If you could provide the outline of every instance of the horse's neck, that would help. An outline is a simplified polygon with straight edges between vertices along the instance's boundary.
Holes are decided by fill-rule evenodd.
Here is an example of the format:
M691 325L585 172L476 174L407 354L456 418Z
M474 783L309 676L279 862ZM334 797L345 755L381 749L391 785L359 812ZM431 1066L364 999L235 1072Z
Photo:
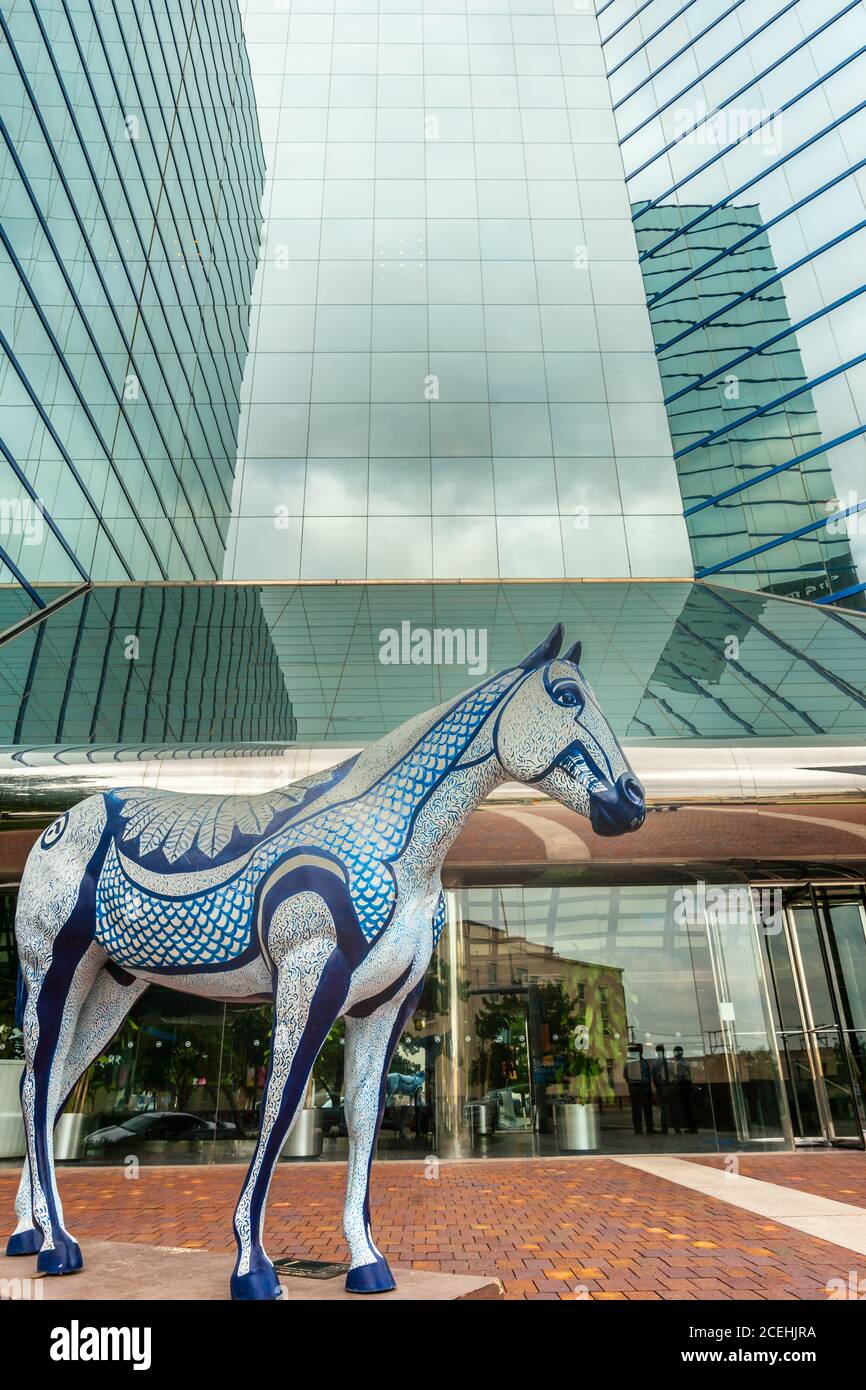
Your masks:
M430 799L427 823L414 830L411 838L418 838L420 854L433 866L439 868L447 852L474 810L505 776L492 751L486 758L455 767L437 786Z
M434 711L430 723L420 735L417 727L405 726L393 737L403 748L386 779L404 803L411 802L413 812L424 802L433 802L432 816L424 828L425 843L431 859L441 857L473 810L503 776L493 745L492 728L503 700L516 683L519 673L509 672L497 676L468 692L457 700ZM412 836L418 826L413 814Z

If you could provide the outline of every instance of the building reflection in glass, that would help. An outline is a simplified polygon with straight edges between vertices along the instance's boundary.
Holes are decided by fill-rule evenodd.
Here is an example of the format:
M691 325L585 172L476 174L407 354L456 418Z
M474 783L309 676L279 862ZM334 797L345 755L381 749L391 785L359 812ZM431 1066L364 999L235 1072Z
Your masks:
M801 345L786 293L800 288L781 273L760 205L723 206L636 203L633 209L637 239L686 518L697 575L721 573L728 583L804 599L823 599L857 585L858 573L849 537L850 527L827 520L843 505L838 447L849 443L848 437L835 437L825 389L812 390L805 360L815 349L805 317L806 346Z
M485 631L490 671L523 659L527 642L554 614L583 636L586 671L619 736L685 739L808 736L861 728L866 671L866 628L860 615L839 616L816 604L793 606L769 594L737 590L722 584L688 582L449 584L380 586L252 585L96 586L5 643L0 702L0 752L0 772L17 767L81 764L91 757L115 757L103 746L118 744L117 759L134 763L144 756L184 759L182 744L232 744L277 743L359 745L379 738L409 717L463 691L475 678L463 662L391 666L379 660L382 630L408 623L409 628ZM131 634L139 638L139 657L125 658ZM256 756L256 749L228 748L225 756ZM17 803L35 809L29 784ZM0 776L0 800L12 784Z
M589 1151L606 1153L714 1151L728 1147L777 1146L787 1143L779 1065L748 886L655 886L472 888L448 893L448 923L430 968L421 1005L399 1043L387 1078L380 1157L514 1156ZM121 1162L132 1153L144 1161L246 1160L252 1151L270 1052L269 1007L225 1006L153 987L143 996L109 1049L93 1067L72 1104L85 1115L84 1159ZM345 1025L341 1022L329 1036L316 1065L305 1105L317 1109L324 1157L343 1158L347 1151L343 1088ZM720 892L722 903L738 902L738 915L718 916L712 894Z
M464 1052L459 1070L465 1111L452 1140L497 1152L540 1153L596 1149L603 1152L688 1150L784 1140L778 1092L778 1070L756 963L756 937L749 919L728 932L706 922L702 902L690 917L674 887L471 889L460 894L452 931L457 931L465 982L461 995ZM495 1111L494 1139L478 1131L474 1110L488 1104Z

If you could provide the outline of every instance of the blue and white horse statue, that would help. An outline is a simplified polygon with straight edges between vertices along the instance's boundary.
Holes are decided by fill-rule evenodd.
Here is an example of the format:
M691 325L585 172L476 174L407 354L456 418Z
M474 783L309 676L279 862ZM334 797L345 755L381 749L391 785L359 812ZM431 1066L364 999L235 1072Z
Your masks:
M53 1163L53 1126L77 1080L117 1031L134 1002L152 982L216 1000L274 1003L271 1061L261 1108L259 1136L236 1209L233 1227L239 1253L230 1289L237 1300L279 1298L278 1279L261 1241L271 1174L300 1105L318 1052L338 1016L346 1019L345 1110L350 1145L343 1229L352 1255L347 1289L368 1294L395 1287L388 1265L372 1239L369 1202L370 1167L384 1104L389 1060L416 1004L445 913L439 872L447 850L475 807L504 779L529 783L589 818L597 834L614 835L639 828L645 817L644 795L579 666L579 643L559 658L563 630L559 624L526 659L410 721L329 772L257 797L218 797L132 789L92 795L49 825L28 857L18 900L16 932L22 970L19 999L26 1054L21 1093L28 1152L16 1205L18 1224L7 1253L38 1254L37 1270L46 1275L71 1274L82 1267L81 1249L65 1227Z

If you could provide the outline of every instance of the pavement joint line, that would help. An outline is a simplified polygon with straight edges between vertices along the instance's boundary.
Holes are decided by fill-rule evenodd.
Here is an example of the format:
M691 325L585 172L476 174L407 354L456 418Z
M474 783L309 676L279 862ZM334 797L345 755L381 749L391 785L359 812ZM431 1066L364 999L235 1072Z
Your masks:
M633 1156L592 1151L583 1153L563 1153L512 1155L434 1155L438 1166L525 1165L571 1164L576 1165L598 1163ZM146 1164L149 1170L158 1171L191 1170L202 1175L216 1169L233 1169L242 1174L248 1166L248 1158L209 1160L195 1163L183 1162L156 1162ZM61 1177L64 1172L101 1174L105 1177L124 1170L121 1164L73 1161L57 1161L57 1170ZM339 1168L346 1169L348 1157L342 1156L307 1159L292 1159L290 1164L280 1164L298 1171ZM426 1166L427 1156L413 1155L406 1157L380 1157L376 1164L410 1168L414 1165ZM679 1151L675 1157L692 1160L726 1156L714 1150L710 1154L705 1150ZM0 1175L9 1170L21 1173L22 1157L0 1159ZM774 1149L770 1155L774 1159L803 1157L802 1152ZM754 1151L730 1150L730 1156L755 1157ZM823 1149L820 1156L831 1158Z
M793 1189L765 1180L748 1177L707 1165L693 1163L674 1156L610 1156L612 1161L673 1183L753 1214L764 1216L775 1222L861 1255L866 1255L866 1209L798 1189Z

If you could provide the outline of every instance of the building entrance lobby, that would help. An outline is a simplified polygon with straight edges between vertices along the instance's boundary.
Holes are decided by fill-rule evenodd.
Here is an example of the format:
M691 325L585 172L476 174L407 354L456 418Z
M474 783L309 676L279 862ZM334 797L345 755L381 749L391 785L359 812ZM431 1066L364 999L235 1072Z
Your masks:
M667 885L471 887L447 892L447 920L416 1015L401 1038L389 1072L379 1157L514 1158L576 1153L627 1154L770 1152L788 1148L815 1112L807 1110L804 1054L774 1020L783 983L782 966L763 970L762 938L777 960L780 938L765 936L748 885ZM248 1161L271 1049L269 1009L205 1001L153 987L139 1001L105 1055L96 1063L70 1104L82 1116L80 1145L66 1156L87 1163L123 1162L132 1152L144 1163ZM319 1158L342 1159L348 1150L344 1108L344 1024L339 1022L322 1048L306 1103L322 1133ZM842 1130L860 1110L860 1081L849 1081L845 1112L823 1053L835 1124ZM845 918L848 929L840 944L849 957L866 944ZM861 1034L853 1029L845 1056L854 1055Z

